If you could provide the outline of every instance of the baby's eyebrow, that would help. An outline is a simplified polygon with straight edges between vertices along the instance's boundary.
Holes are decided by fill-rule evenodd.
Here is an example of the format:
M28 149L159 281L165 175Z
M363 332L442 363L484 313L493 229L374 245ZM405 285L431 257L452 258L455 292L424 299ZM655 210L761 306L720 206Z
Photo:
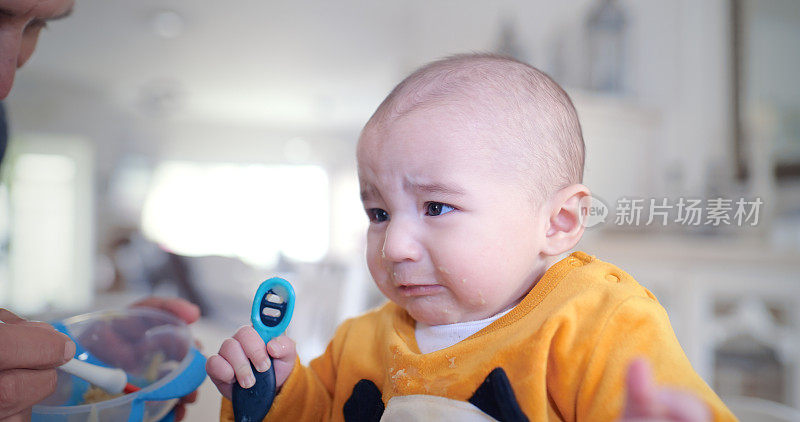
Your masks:
M457 187L439 183L420 183L406 182L406 187L412 189L416 191L420 191L425 193L442 194L456 196L462 196L466 193L463 190Z
M360 194L360 195L362 202L373 199L377 196L381 196L377 193L376 189L372 186L366 186L361 189Z

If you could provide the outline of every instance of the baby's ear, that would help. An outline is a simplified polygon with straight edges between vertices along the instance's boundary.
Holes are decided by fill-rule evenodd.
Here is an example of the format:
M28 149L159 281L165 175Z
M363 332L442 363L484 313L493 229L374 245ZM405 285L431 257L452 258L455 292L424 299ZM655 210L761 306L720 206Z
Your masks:
M542 252L550 256L559 255L573 248L581 238L584 232L585 226L583 222L585 218L585 208L581 206L591 194L588 188L581 184L573 184L556 192L551 199L548 206L549 218L547 225L545 244Z

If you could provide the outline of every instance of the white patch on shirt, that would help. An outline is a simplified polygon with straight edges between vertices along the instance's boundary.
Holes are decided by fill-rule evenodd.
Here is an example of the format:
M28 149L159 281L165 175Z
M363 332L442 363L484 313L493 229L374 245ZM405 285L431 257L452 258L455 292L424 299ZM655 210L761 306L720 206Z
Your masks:
M437 396L421 395L393 396L388 402L381 419L382 422L417 422L440 421L478 422L497 421L469 402L453 400Z
M434 352L452 346L474 334L484 328L510 311L509 309L486 319L450 324L432 326L416 321L415 332L416 341L421 353L425 354Z

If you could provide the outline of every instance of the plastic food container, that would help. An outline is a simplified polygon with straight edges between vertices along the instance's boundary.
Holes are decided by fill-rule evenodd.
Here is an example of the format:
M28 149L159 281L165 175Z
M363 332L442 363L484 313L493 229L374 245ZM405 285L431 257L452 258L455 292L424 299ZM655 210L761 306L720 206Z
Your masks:
M58 329L72 338L77 345L75 358L99 365L121 368L127 372L129 382L140 387L140 391L92 403L86 403L86 399L98 392L95 388L87 394L92 385L79 378L58 370L58 381L54 393L32 408L32 421L94 422L113 421L168 421L172 419L172 410L179 398L195 390L205 380L205 359L193 345L194 341L185 323L169 313L149 308L129 308L122 310L104 311L76 316L53 324Z

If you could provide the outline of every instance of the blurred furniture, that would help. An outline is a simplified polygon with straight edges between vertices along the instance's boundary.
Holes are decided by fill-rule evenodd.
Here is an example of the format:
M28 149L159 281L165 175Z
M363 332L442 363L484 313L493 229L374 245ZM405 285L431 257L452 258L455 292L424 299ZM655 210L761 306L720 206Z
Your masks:
M200 308L201 314L206 314L209 310L207 302L196 286L185 257L173 253L146 239L138 232L132 232L115 244L113 252L113 260L117 269L125 284L126 289L148 294L156 293L168 295L177 294L195 304Z
M697 372L722 396L744 396L757 397L800 409L800 276L800 252L772 247L756 238L724 236L700 236L630 233L595 233L587 235L580 248L620 267L635 277L638 282L653 292L668 312L677 336Z
M735 396L733 397L723 397L723 399L734 414L743 422L793 422L800 421L800 411L790 407L772 401L749 397Z

